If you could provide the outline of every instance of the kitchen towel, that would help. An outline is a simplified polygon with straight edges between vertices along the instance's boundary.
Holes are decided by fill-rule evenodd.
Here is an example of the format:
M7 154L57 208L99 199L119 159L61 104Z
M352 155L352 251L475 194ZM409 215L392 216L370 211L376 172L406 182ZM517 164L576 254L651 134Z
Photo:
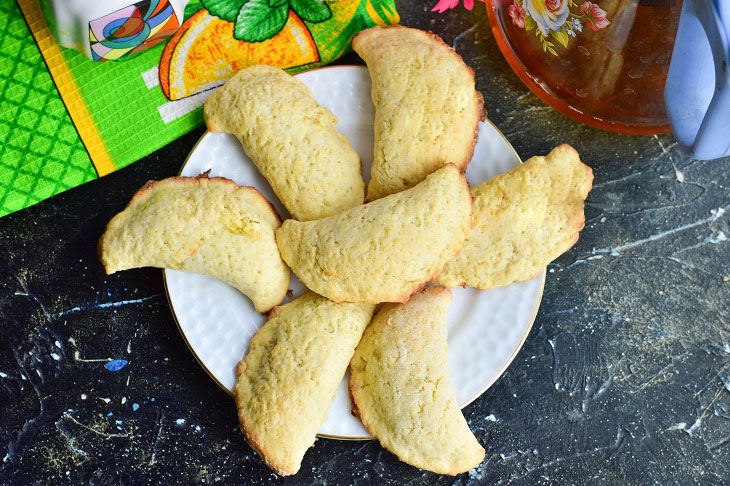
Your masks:
M295 73L329 63L349 51L352 36L370 26L397 23L399 19L393 0L192 0L185 9L185 20L175 35L165 42L120 61L91 60L77 51L61 47L55 42L36 0L19 0L14 2L0 2L0 138L0 216L16 211L70 188L117 170L143 157L202 124L202 105L213 90L240 69L252 64L264 63L274 65Z

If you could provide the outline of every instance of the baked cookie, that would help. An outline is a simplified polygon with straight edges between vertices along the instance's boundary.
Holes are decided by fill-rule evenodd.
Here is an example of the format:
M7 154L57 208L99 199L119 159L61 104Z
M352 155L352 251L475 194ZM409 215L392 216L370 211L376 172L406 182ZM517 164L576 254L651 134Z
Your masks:
M296 474L307 449L313 445L317 432L325 420L329 408L355 348L372 316L375 305L359 303L336 303L310 292L283 306L274 308L268 321L253 335L247 355L238 365L234 394L241 429L249 444L278 475Z
M466 177L454 166L449 164L430 175L421 183L410 189L317 221L303 222L288 220L276 231L276 239L282 257L306 286L317 293L337 302L403 302L426 282L438 275L444 264L460 250L469 231L471 201Z
M441 474L455 475L476 467L484 458L485 452L472 433L458 406L449 376L446 320L452 292L442 287L430 286L415 294L405 304L384 304L366 330L351 360L349 386L353 400L353 412L358 415L369 432L375 436L383 446L408 464Z
M473 202L473 223L471 233L460 254L448 262L438 277L438 283L447 287L464 286L487 289L533 278L549 263L575 244L584 225L584 202L592 186L593 175L591 168L581 162L578 153L570 145L561 145L545 156L533 157L518 167L472 188Z
M99 256L107 274L131 268L150 266L195 272L222 280L240 291L251 299L257 311L264 313L283 300L288 288L290 272L280 257L274 238L274 230L280 226L281 222L273 207L255 188L236 185L233 181L222 178L194 177L174 177L159 181L150 181L134 195L125 210L115 216L108 224L98 244Z
M376 109L374 131L374 156L367 198L373 200L409 188L422 181L426 176L447 163L453 163L463 171L472 157L480 119L484 119L482 94L475 90L474 70L465 64L461 56L433 33L397 25L385 28L375 27L360 32L353 40L353 49L366 61L372 80L372 98Z
M319 105L305 84L278 68L265 65L255 65L240 71L208 99L203 110L208 130L229 132L237 136L244 150L267 180L293 218L303 221L323 218L364 202L365 183L362 178L360 158L344 135L336 130L337 119L330 111Z

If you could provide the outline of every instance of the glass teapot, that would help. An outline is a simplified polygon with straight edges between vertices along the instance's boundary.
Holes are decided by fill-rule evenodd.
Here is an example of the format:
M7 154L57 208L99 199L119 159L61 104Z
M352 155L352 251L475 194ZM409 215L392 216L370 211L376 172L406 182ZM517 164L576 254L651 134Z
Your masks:
M730 0L571 0L493 0L487 6L489 17L498 45L516 74L534 93L559 111L590 126L621 133L648 134L674 131L678 141L699 158L718 157L730 153L730 74L727 69L730 62Z

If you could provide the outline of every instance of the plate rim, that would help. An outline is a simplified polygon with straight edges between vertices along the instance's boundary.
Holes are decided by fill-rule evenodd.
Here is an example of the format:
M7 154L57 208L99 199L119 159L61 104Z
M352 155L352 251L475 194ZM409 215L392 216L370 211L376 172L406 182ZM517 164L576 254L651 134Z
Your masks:
M462 410L472 403L487 391L505 372L512 363L518 353L522 348L535 322L542 299L546 278L546 266L541 270L542 276L538 296L528 325L513 353L492 380L487 383L473 396L468 399L460 408ZM198 363L220 388L234 399L234 393L221 383L208 367L202 361L189 341L181 326L170 297L167 279L167 269L162 268L162 274L167 302L178 330L190 352ZM375 436L343 436L317 433L317 438L322 438L353 441L358 441L375 439ZM521 165L524 162L506 137L501 131L489 118L485 118L484 122L489 123L492 127L508 146ZM193 153L203 140L210 132L207 128L193 146L180 167L177 176L181 175ZM366 66L350 64L331 66L325 66L298 73L303 74L314 71L328 69L350 68L367 69Z

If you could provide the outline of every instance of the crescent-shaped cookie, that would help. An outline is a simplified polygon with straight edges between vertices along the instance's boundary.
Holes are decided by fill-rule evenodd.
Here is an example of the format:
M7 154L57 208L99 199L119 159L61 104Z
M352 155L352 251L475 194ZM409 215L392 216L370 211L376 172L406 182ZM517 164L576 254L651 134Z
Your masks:
M329 408L355 348L372 316L375 305L359 303L336 303L310 292L281 307L277 307L270 313L270 320L261 327L252 338L247 356L238 365L234 393L241 429L248 443L263 459L270 468L280 475L296 474L307 449L313 445L317 432L324 422Z
M271 205L255 188L236 185L231 179L198 177L175 177L149 182L133 196L127 207L109 222L98 246L101 261L107 274L127 269L148 266L189 271L220 279L236 288L251 299L257 311L266 312L285 298L291 273L280 257L274 238L274 231L282 223Z
M442 474L456 475L474 468L483 460L485 452L471 431L459 408L449 376L446 317L452 293L446 288L430 286L413 295L405 304L384 304L366 330L352 358L349 386L353 400L353 410L360 418L367 429L380 441L381 445L407 463L420 468Z
M258 64L240 71L208 99L203 110L208 130L229 132L236 135L246 153L266 179L293 218L303 221L322 218L364 203L365 184L362 177L360 158L345 135L336 130L337 118L330 111L319 105L305 84L278 68Z
M561 145L545 156L534 157L508 172L473 187L473 220L472 231L460 254L448 262L438 278L438 283L447 287L464 286L486 289L532 279L549 263L574 245L584 224L584 202L592 186L593 175L591 168L581 162L578 153L570 145Z
M472 157L480 119L484 118L482 94L475 90L474 70L465 64L461 56L433 33L401 26L375 27L360 32L353 40L353 49L366 61L372 80L372 98L375 106L374 143L374 156L367 198L372 200L410 188L446 163L452 163L464 171Z
M466 177L454 166L449 164L430 175L421 183L410 189L317 221L302 222L287 220L276 232L277 243L283 259L308 288L334 301L363 302L402 302L440 272L445 262L459 251L470 229L471 217L471 201Z

